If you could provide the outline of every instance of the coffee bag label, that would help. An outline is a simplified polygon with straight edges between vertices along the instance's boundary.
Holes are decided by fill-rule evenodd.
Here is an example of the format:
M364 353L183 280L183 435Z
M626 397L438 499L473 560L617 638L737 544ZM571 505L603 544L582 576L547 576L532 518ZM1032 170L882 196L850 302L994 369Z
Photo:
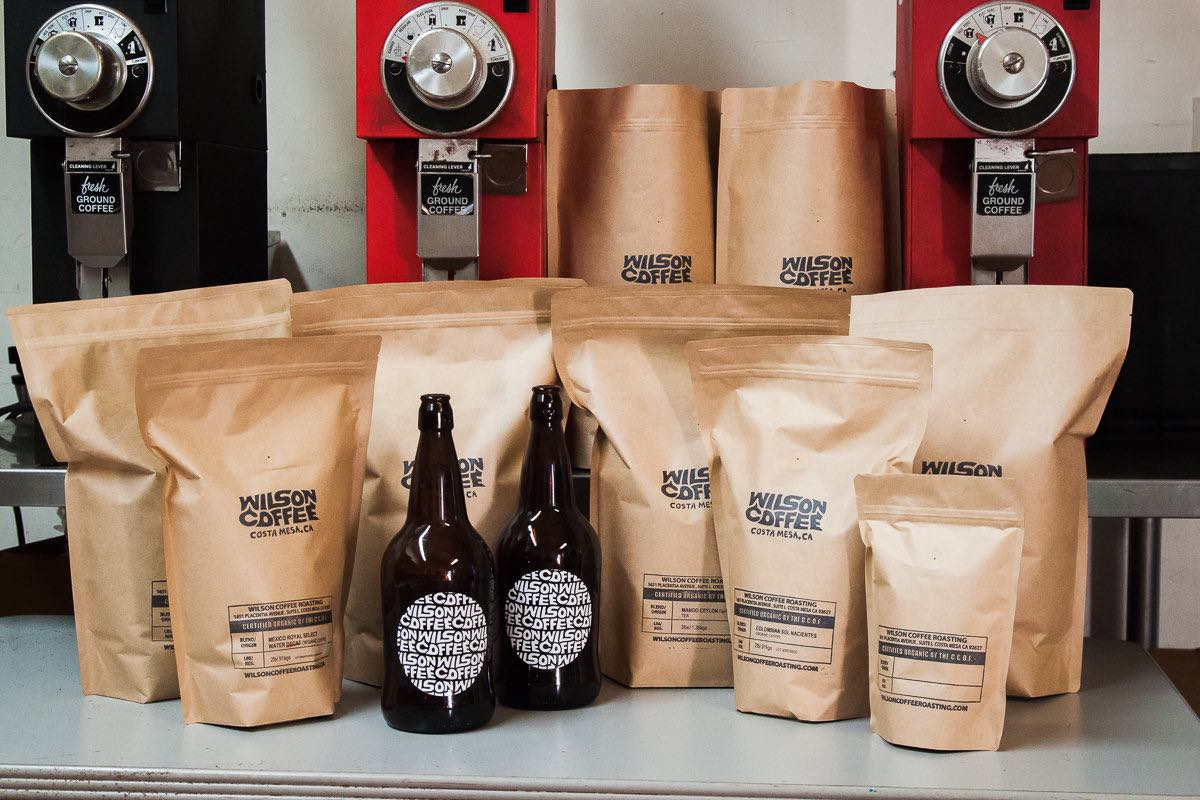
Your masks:
M835 602L781 595L734 588L734 656L740 662L800 671L816 672L833 663L834 636L837 607Z
M246 678L266 678L323 668L330 653L334 640L332 596L231 606L227 610L233 662Z
M750 533L775 538L789 538L808 541L813 539L812 532L821 532L828 505L828 501L794 494L760 491L751 491L744 515L751 524Z
M660 493L671 500L670 508L680 510L687 510L711 507L711 493L709 467L690 467L662 470Z
M922 460L919 474L956 475L982 477L1003 477L1004 473L1002 465L971 461Z
M586 647L591 630L593 615L591 594L582 580L571 572L555 569L528 572L519 578L507 593L505 609L506 631L514 651L523 662L533 668L547 670L563 667L573 662Z
M479 456L469 458L459 458L458 463L459 469L462 476L462 483L464 490L464 496L468 499L478 497L477 489L486 487L485 476L485 460ZM411 491L415 464L415 460L405 460L403 466L403 473L401 479L401 487Z
M845 291L853 284L853 260L851 256L822 254L783 257L779 279L781 284L789 286L827 288Z
M966 712L970 705L983 701L984 676L987 658L988 637L908 629L878 625L877 675L879 690L884 701L936 711Z
M398 657L405 674L415 688L429 695L449 697L464 692L472 686L482 671L488 650L487 619L479 603L467 595L456 592L435 592L423 596L411 604L403 613L397 627L396 635Z
M648 254L626 254L623 259L623 267L621 273L622 280L628 283L639 284L670 284L691 283L693 256L667 253L650 253Z

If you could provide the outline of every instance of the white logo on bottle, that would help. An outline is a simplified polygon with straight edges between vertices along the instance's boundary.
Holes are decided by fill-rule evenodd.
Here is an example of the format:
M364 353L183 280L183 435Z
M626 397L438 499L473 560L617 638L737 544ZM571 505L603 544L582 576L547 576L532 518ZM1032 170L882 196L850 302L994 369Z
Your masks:
M488 648L487 620L479 604L469 596L455 592L435 592L419 598L406 609L399 622L396 632L399 660L406 675L415 687L426 694L449 697L464 692L474 684L484 665Z
M505 612L507 634L518 657L530 667L548 670L566 666L576 659L586 646L592 626L592 600L587 587L580 578L564 570L548 569L527 573L517 580L507 594Z

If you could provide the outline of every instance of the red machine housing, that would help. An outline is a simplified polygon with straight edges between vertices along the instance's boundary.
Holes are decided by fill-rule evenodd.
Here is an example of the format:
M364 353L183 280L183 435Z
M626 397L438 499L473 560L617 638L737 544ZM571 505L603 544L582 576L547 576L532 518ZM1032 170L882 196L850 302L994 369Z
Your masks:
M989 138L960 121L942 96L938 78L941 49L949 31L964 14L980 5L979 0L905 0L898 5L896 90L901 153L901 199L903 214L903 284L906 289L967 284L971 282L971 165L975 138ZM1039 129L1018 138L1035 138L1038 150L1074 148L1079 157L1080 192L1074 200L1037 204L1034 234L1034 255L1028 266L1028 281L1039 284L1086 284L1087 246L1087 141L1098 134L1099 2L1043 1L1031 2L1056 17L1070 39L1076 62L1075 84L1060 111Z
M553 79L555 18L553 0L529 0L524 4L495 0L463 0L491 17L507 35L513 55L514 79L509 100L490 123L462 138L523 143L528 145L527 189L523 195L485 194L480 213L480 278L540 277L545 274L546 246L544 169L546 97ZM366 140L366 276L369 283L422 280L422 266L416 252L417 198L416 176L417 140L430 136L409 126L396 112L385 93L380 74L380 58L387 38L399 18L424 3L420 0L357 0L357 136Z

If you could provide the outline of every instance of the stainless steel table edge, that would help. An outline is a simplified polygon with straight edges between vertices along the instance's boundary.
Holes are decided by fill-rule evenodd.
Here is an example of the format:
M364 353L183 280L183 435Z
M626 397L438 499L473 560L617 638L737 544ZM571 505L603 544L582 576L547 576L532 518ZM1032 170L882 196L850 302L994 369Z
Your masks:
M0 797L111 800L142 798L226 800L316 800L326 798L354 798L362 800L395 800L403 798L473 800L510 800L518 798L589 800L691 800L695 798L719 798L723 800L803 800L857 798L996 800L995 791L893 787L807 786L782 786L770 784L659 783L644 781L588 781L487 778L438 780L436 776L296 773L183 769L65 768L42 766L0 766ZM1064 800L1147 800L1160 795L1054 792L1049 796ZM1031 791L1007 791L1007 798L1046 798L1046 793ZM1173 795L1179 798L1196 798L1200 796Z

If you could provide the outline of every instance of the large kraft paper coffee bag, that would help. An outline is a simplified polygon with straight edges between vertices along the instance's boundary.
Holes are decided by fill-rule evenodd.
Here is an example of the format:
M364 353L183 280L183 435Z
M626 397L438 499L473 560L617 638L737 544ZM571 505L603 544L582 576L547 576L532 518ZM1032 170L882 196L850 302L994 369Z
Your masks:
M637 289L582 289L557 295L552 304L555 361L572 402L592 412L600 423L591 464L590 516L602 543L602 669L607 675L630 686L729 686L732 682L729 626L713 528L708 457L697 420L685 350L688 341L747 334L806 333L845 334L849 298L831 293L759 287L692 287L669 287L653 292Z
M928 345L844 337L800 336L697 341L687 346L700 425L710 441L715 530L732 633L735 704L742 711L824 722L868 714L866 618L863 578L863 546L859 534L853 481L858 473L910 473L925 428L930 398L932 352Z
M346 613L346 677L362 683L383 684L382 617L379 567L383 551L404 522L418 437L416 412L421 394L444 393L453 396L458 424L455 433L469 517L490 546L495 546L514 508L525 444L529 387L558 382L551 351L550 298L557 291L582 287L582 281L563 279L527 279L514 281L386 284L342 288L296 294L293 307L296 336L359 332L383 337L376 382L377 409L373 417L355 563Z
M37 417L56 459L67 462L66 502L72 586L82 692L147 703L179 696L163 548L160 510L164 465L146 448L139 433L133 397L137 354L143 347L184 342L289 336L290 285L284 280L147 295L35 305L9 309L8 315Z
M137 382L138 419L145 442L168 466L161 504L168 582L172 598L184 721L249 727L331 714L341 694L343 641L342 616L355 544L379 337L350 336L174 346L144 350L139 356Z
M1005 679L1009 663L1023 535L1022 509L1018 484L1010 479L977 480L967 477L919 475L860 475L856 480L861 536L866 548L867 631L869 640L871 729L893 744L939 750L997 750L1002 736L1006 706Z
M1081 676L1087 553L1087 499L1084 439L1094 433L1127 351L1133 295L1126 289L1050 286L976 286L898 292L854 299L852 329L855 334L926 342L934 347L934 389L929 425L917 459L918 473L1014 478L1019 483L1026 523L1013 646L1007 688L1009 695L1034 697L1078 690Z
M716 263L718 283L813 287L858 294L879 292L888 289L888 169L895 161L889 157L886 120L887 93L844 82L807 81L781 87L727 89L723 92L717 191Z
M684 85L636 85L613 88L552 91L548 97L547 168L548 257L550 274L584 279L591 285L712 283L714 278L713 158L711 93Z

